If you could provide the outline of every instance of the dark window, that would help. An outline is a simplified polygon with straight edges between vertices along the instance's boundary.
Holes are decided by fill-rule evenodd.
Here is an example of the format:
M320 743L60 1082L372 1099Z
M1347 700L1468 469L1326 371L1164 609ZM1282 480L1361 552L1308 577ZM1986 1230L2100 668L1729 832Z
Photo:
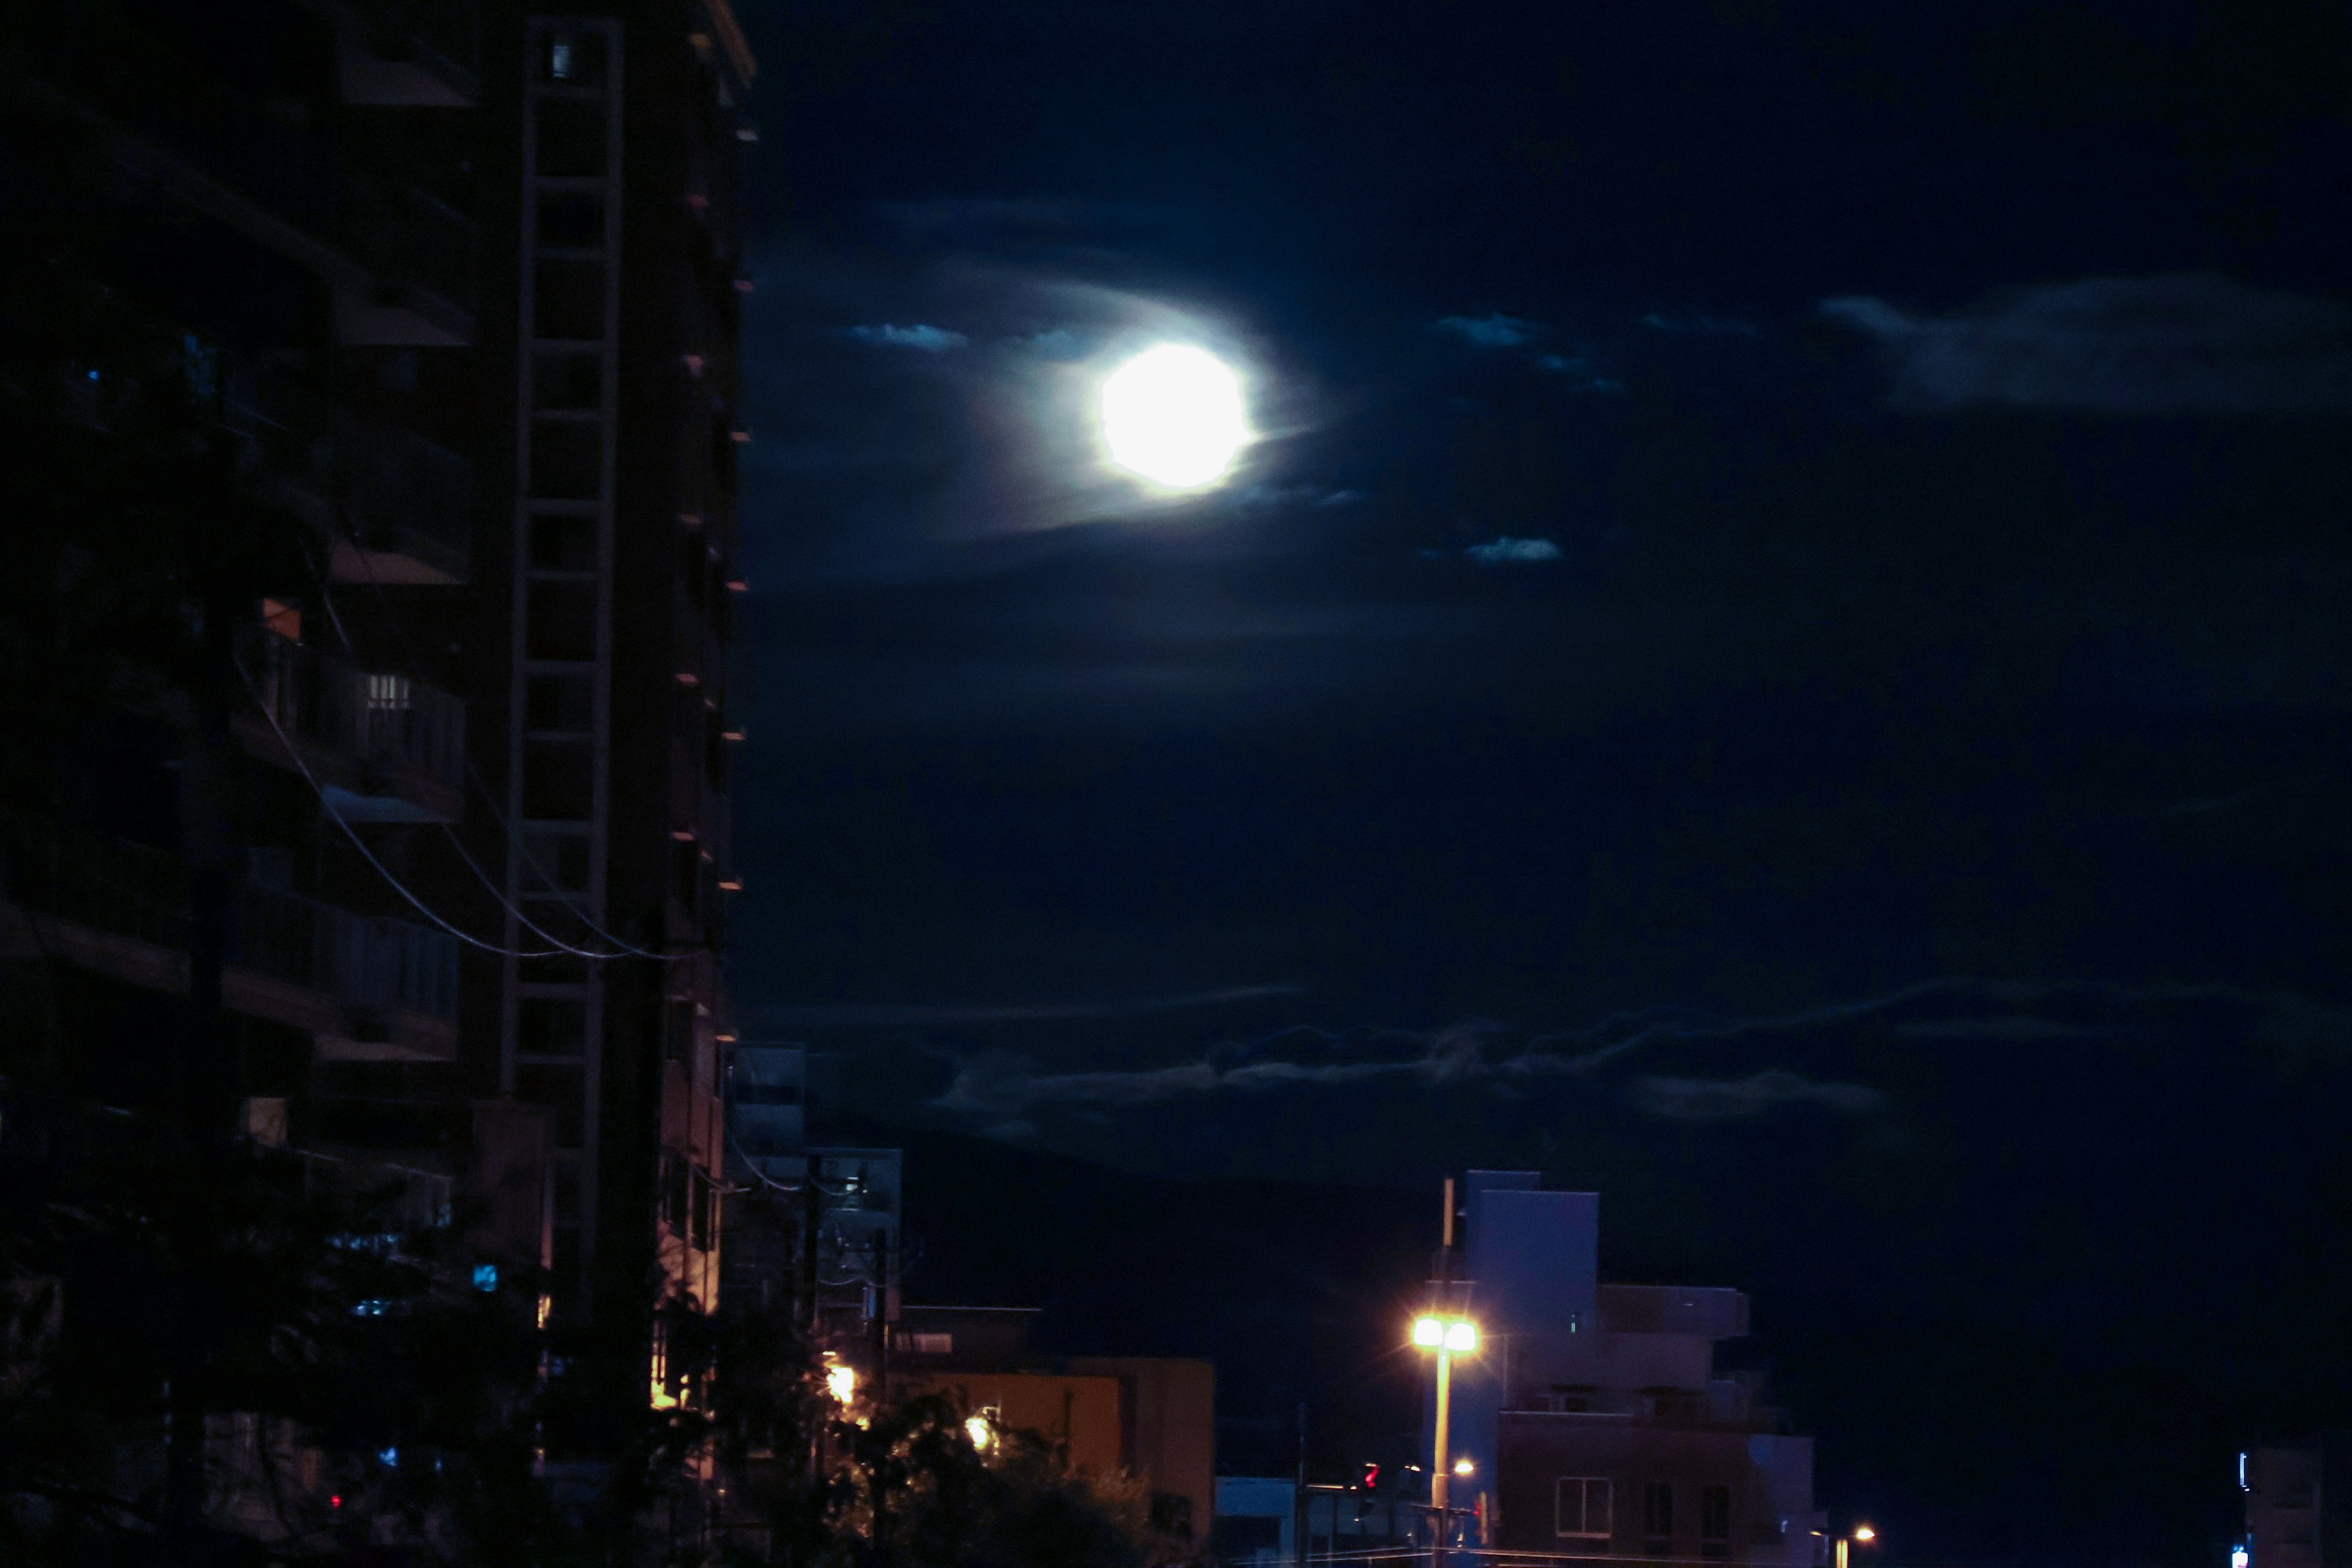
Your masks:
M602 247L604 226L603 198L592 192L543 192L537 197L538 239L541 247L591 248Z
M737 1104L793 1106L802 1103L802 1089L797 1084L781 1083L743 1082L735 1086L732 1098Z
M526 698L526 727L535 731L585 732L593 729L593 693L590 677L583 675L538 675L529 678Z
M603 265L593 260L543 258L536 263L534 280L534 326L538 338L561 341L601 340L604 332L604 291Z
M535 361L534 402L540 411L593 411L600 407L602 393L602 363L596 355L583 353L543 353Z
M1702 1544L1702 1556L1712 1559L1728 1558L1731 1530L1731 1494L1728 1486L1702 1486L1700 1492L1700 1516Z
M585 1043L585 1003L573 999L524 998L518 1003L518 1049L525 1055L581 1056Z
M585 663L598 657L598 609L596 587L593 583L564 581L538 581L530 584L525 650L528 658Z
M692 1174L693 1200L691 1243L696 1248L707 1250L712 1246L715 1189L706 1173L698 1169Z
M664 1048L668 1060L682 1063L690 1061L696 1026L695 1003L689 998L669 998L665 1003L664 1027Z
M1643 1518L1644 1549L1647 1555L1659 1558L1671 1555L1673 1530L1673 1486L1668 1481L1652 1481L1645 1484L1643 1495Z
M1606 1539L1612 1534L1612 1484L1607 1479L1585 1478L1560 1478L1556 1484L1556 1525L1558 1536L1589 1539Z
M533 517L530 529L531 565L536 570L561 571L593 571L596 566L596 523L592 518L544 514Z
M537 130L538 174L547 176L596 176L604 172L606 146L606 123L604 105L588 101L550 99L539 105Z

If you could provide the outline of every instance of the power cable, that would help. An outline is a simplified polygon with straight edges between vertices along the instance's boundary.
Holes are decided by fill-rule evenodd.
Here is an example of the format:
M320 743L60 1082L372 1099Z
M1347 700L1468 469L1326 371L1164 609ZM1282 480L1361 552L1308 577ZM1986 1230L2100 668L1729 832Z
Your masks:
M465 848L453 826L437 823L462 860L507 912L539 937L583 955L603 959L630 956L677 963L693 956L690 952L664 952L635 946L602 927L555 884L555 880L530 853L527 840L500 808L467 747L461 753L462 765L499 828L516 847L524 862L554 891L559 901L595 936L617 950L612 954L598 955L573 949L537 924L507 900L499 884L493 881ZM352 547L368 584L394 634L413 679L425 679L408 633L362 548L337 514L337 525ZM343 647L356 653L355 646L332 602L331 581L321 577L320 600Z
M365 861L412 907L436 926L468 945L499 956L516 958L545 958L566 954L593 957L599 956L565 946L541 952L514 949L489 942L463 931L435 911L404 884L368 847L353 826L334 805L266 702L249 673L238 662L237 672L278 740L319 798L323 810L336 822Z

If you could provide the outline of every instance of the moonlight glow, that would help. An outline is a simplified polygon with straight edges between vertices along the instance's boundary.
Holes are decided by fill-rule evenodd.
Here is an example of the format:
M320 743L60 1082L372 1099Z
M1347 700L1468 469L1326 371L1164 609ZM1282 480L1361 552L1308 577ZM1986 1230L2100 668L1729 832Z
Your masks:
M1104 437L1114 464L1172 490L1202 489L1223 478L1250 437L1240 382L1233 371L1206 351L1190 345L1164 344L1141 353L1115 370L1103 384L1101 411Z

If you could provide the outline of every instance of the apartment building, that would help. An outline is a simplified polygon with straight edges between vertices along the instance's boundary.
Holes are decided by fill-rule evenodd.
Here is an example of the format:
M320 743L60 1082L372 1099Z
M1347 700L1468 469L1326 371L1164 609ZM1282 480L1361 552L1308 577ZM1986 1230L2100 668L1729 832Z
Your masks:
M315 578L250 608L236 636L236 709L215 744L171 713L129 705L57 765L51 816L14 839L0 901L0 963L54 1004L47 1027L70 1032L91 1102L137 1107L177 1093L190 1006L213 992L202 952L218 940L219 1045L243 1132L365 1178L397 1177L420 1217L463 1219L485 1264L544 1273L550 1317L617 1395L665 1404L696 1397L667 1356L646 1282L709 1310L718 1296L729 850L730 647L743 584L736 571L736 342L745 277L738 165L755 64L725 0L613 0L551 12L491 1L259 0L238 14L152 0L65 0L13 13L0 69L0 197L22 211L73 205L108 284L179 323L179 371L270 503L300 520Z

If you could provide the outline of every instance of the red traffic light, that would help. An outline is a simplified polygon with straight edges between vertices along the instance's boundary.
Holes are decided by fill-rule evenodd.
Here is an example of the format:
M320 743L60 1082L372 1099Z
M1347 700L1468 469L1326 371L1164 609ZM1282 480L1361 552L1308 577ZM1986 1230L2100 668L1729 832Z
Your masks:
M1376 1462L1366 1462L1363 1468L1362 1486L1365 1490L1376 1490L1381 1467Z

